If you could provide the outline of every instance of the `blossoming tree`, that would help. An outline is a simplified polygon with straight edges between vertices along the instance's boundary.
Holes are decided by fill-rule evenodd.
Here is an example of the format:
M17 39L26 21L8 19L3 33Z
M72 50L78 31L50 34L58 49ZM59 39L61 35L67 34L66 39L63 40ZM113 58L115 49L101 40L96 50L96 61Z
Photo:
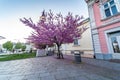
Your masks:
M51 10L48 12L43 11L39 21L35 24L35 22L34 24L31 18L27 19L25 18L19 20L27 26L31 27L34 31L28 39L32 42L36 44L47 45L56 44L58 48L58 55L57 53L58 58L63 58L63 54L60 51L60 46L65 43L72 43L74 40L74 38L78 37L80 38L82 33L87 29L85 26L84 26L80 28L77 28L81 25L81 21L82 17L78 15L73 16L72 13L69 12L66 16L63 16L61 13L57 14L53 14L53 12Z

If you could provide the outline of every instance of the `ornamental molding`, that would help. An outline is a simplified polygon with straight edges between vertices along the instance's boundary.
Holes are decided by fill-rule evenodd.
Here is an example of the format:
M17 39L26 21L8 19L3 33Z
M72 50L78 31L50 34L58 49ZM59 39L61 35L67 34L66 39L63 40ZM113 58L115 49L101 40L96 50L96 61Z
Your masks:
M101 0L85 0L86 4L87 3L94 1L96 3L97 3Z

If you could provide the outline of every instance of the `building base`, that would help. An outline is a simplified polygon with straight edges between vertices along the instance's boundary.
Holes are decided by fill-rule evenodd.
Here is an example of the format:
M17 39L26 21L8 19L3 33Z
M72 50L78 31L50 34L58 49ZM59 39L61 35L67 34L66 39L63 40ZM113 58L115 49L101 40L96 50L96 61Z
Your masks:
M107 54L99 53L95 53L95 58L98 59L108 60L113 58L112 55L113 54Z

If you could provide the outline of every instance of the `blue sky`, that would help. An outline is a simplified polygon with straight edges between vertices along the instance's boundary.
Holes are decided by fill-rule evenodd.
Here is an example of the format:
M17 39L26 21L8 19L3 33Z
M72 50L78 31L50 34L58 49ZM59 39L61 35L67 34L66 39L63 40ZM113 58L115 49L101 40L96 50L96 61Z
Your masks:
M28 18L30 17L35 21L33 22L37 22L41 13L44 9L47 11L50 9L55 13L59 13L60 12L65 15L70 11L71 12L74 14L83 15L86 19L88 16L87 6L86 3L85 4L84 0L0 0L0 36L2 36L6 37L6 40L10 40L14 41L18 40L20 41L22 40L23 42L23 38L26 38L29 34L30 36L30 33L32 29L31 29L28 27L27 27L19 21L19 19L24 17Z

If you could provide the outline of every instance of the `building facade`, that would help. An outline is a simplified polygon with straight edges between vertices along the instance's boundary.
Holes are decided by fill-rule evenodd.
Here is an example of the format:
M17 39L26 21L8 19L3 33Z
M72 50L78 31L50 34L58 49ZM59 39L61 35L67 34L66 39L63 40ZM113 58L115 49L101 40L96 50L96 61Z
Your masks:
M0 53L2 53L2 44L0 42ZM0 35L0 40L5 39L5 37L1 36Z
M89 57L93 58L93 54L94 56L93 51L92 41L91 34L90 21L88 17L87 20L86 18L83 22L82 20L82 25L79 27L81 27L85 26L89 28L83 33L81 38L75 38L73 43L66 44L62 44L62 49L61 49L64 55L65 54L71 54L71 51L77 50L82 51L85 53L81 55L84 57Z
M95 56L98 59L120 59L120 0L85 0L88 6L88 10L89 14L91 27L92 33L93 44Z

